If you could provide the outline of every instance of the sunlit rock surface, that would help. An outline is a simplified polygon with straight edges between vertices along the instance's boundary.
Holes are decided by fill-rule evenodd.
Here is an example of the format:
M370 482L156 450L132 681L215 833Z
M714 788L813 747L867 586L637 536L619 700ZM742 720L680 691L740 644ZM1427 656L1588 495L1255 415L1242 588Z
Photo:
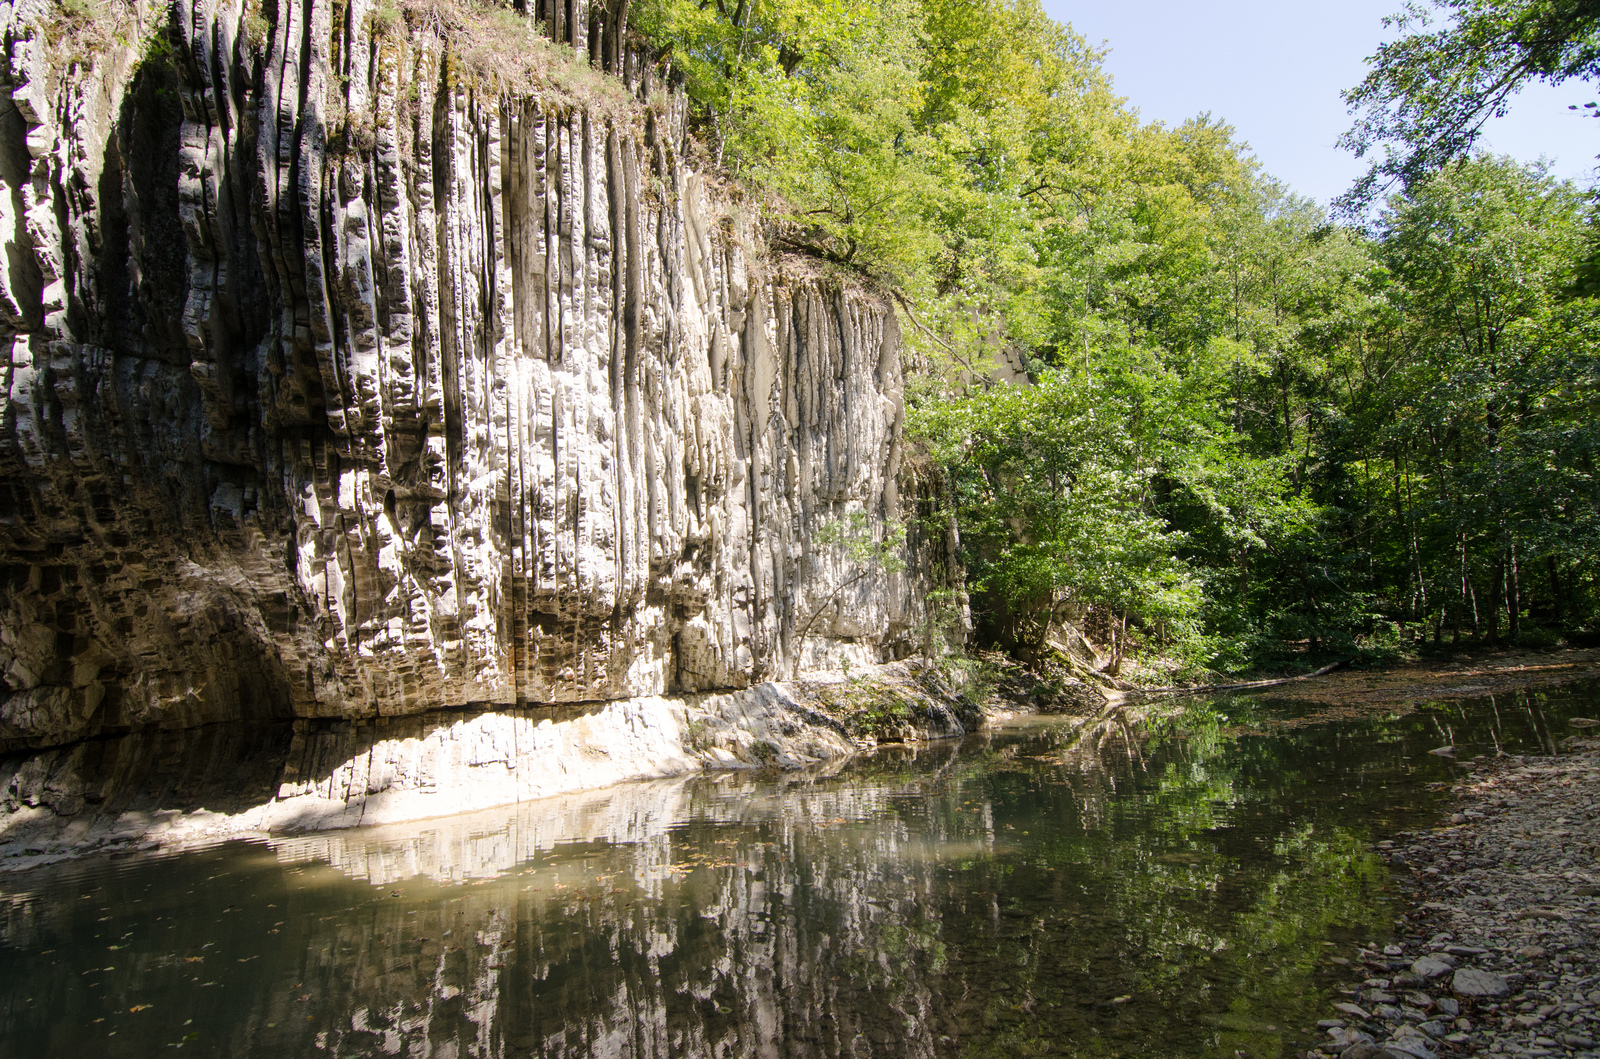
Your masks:
M916 691L908 663L874 667L880 686L905 696L893 731L871 736L810 704L804 686L767 682L731 692L675 697L650 696L582 705L434 712L368 721L303 720L277 725L215 725L164 732L137 732L0 757L0 870L12 870L99 850L186 846L246 834L318 831L416 820L527 802L627 781L721 769L794 769L842 761L863 744L949 738L966 734L961 718L937 698Z
M597 702L745 687L814 664L904 657L918 636L925 547L913 539L906 573L874 572L833 595L858 569L810 539L821 523L863 512L875 527L901 515L902 380L895 316L881 300L770 254L751 218L685 161L682 105L650 83L610 5L554 5L545 26L555 40L513 56L518 82L474 68L466 34L438 36L414 20L382 29L370 1L303 0L256 8L211 2L96 4L99 37L69 30L49 0L0 2L0 517L0 748L60 745L92 734L245 719L390 717L449 707Z

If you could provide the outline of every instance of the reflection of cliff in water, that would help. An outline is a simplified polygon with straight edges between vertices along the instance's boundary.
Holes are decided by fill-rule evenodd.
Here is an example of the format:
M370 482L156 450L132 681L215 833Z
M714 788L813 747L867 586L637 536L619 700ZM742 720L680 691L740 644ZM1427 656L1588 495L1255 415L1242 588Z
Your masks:
M405 883L403 900L378 905L380 921L361 925L329 947L345 954L325 982L329 1011L357 1013L341 1024L319 1022L320 1042L335 1054L610 1056L935 1054L930 979L940 968L934 849L982 856L992 840L979 833L958 844L890 820L898 791L890 785L833 785L815 775L759 780L743 775L639 784L416 828L398 828L297 838L273 844L284 863L325 864L383 887L415 874L468 884L446 889ZM907 755L925 780L956 756L952 746ZM425 965L394 943L413 933L436 939Z
M111 1056L152 1054L189 1035L202 1054L280 1056L923 1056L1053 1054L1277 1054L1287 1013L1317 1004L1312 957L1320 940L1375 925L1370 896L1382 873L1349 832L1350 805L1319 800L1341 765L1303 768L1319 751L1271 739L1275 765L1205 731L1153 738L1136 726L1095 731L1049 722L917 750L888 750L825 772L685 778L624 786L423 824L286 838L133 865L112 878L89 865L35 876L39 894L86 891L91 900L19 899L5 913L5 947L16 951L0 985L0 1056L95 1049ZM115 1038L69 1013L120 1018L139 1003L155 1003Z

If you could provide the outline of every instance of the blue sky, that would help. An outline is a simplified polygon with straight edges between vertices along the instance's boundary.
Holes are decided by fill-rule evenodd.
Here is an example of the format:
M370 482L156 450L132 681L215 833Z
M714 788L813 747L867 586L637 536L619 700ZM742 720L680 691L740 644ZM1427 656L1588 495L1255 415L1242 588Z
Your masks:
M1042 0L1045 10L1093 42L1111 48L1106 64L1116 88L1148 120L1176 124L1206 110L1232 124L1272 175L1325 204L1342 191L1361 170L1361 162L1332 145L1351 122L1339 92L1358 83L1366 70L1365 61L1384 37L1383 17L1400 9L1404 0L1343 0L1336 2L1237 0L1203 3L1168 0ZM1525 160L1547 157L1558 175L1589 182L1600 150L1600 122L1566 109L1597 98L1591 86L1571 84L1558 89L1540 85L1524 92L1508 117L1490 123L1486 147Z

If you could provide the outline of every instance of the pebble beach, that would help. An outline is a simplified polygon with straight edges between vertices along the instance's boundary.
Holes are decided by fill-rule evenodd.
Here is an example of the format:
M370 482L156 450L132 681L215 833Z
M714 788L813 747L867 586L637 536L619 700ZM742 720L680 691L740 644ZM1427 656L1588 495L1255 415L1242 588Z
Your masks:
M1452 813L1434 829L1396 834L1378 843L1410 905L1389 942L1332 959L1349 970L1342 997L1319 1027L1327 1040L1303 1055L1309 1059L1429 1059L1475 1055L1600 1056L1600 953L1595 946L1600 927L1600 744L1586 728L1562 743L1563 753L1550 757L1486 756L1462 762Z

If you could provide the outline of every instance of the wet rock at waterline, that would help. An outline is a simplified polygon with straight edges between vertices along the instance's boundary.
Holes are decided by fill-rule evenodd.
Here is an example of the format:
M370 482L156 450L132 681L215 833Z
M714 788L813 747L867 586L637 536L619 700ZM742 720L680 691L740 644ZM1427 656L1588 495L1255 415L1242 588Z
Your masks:
M439 711L367 723L301 721L279 726L212 726L168 732L141 732L22 755L0 756L0 870L18 870L95 851L183 847L241 835L328 830L441 817L636 780L718 769L789 769L840 762L864 747L958 737L981 724L982 716L942 699L936 669L896 662L859 673L831 700L818 695L823 685L766 683L728 693L488 712ZM854 695L866 709L833 711Z
M129 25L83 49L59 36L49 0L2 3L0 219L0 482L0 749L59 745L94 734L241 720L394 716L442 708L582 703L741 688L818 664L903 658L921 641L928 541L912 537L906 571L861 570L813 537L826 522L857 517L869 533L904 515L899 330L887 304L771 254L751 218L685 161L683 102L658 91L609 7L554 31L620 80L533 39L512 78L475 71L469 38L342 15L318 0L278 5L270 34L255 34L244 5L103 4ZM140 32L164 34L172 53L141 54Z

